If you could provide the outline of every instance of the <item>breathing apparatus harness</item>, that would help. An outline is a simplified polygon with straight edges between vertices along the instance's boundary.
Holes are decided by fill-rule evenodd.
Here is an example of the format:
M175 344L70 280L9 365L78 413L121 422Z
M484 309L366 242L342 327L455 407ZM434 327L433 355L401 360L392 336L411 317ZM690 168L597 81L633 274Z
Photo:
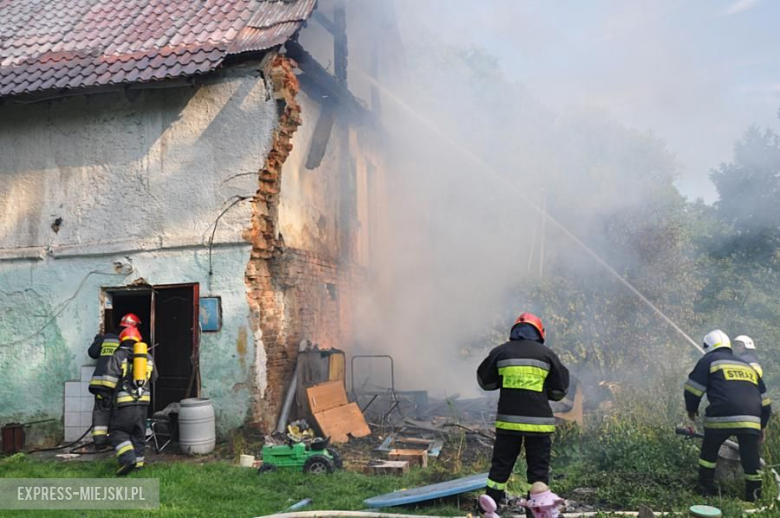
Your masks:
M123 390L129 394L136 400L140 399L146 387L149 378L148 345L143 342L139 341L134 343L133 347L132 362L132 379L128 379L126 375L123 378Z

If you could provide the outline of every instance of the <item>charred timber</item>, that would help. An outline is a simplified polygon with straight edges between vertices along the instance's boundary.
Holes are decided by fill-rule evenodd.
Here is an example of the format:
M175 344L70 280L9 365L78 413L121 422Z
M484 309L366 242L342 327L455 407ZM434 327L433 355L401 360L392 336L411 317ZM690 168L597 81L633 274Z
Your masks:
M329 102L333 102L354 122L360 125L367 125L372 123L372 113L358 101L345 85L341 84L336 77L326 71L323 66L296 41L288 41L285 45L287 56L296 61L302 73L299 79L301 85L312 97L323 105Z

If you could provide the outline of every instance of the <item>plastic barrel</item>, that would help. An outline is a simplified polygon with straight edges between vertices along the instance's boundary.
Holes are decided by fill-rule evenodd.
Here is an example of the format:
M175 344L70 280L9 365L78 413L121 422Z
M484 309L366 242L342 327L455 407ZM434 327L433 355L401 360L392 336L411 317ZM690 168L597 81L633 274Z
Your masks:
M178 421L180 446L183 452L191 454L207 454L213 451L215 446L215 413L209 398L191 398L181 400Z

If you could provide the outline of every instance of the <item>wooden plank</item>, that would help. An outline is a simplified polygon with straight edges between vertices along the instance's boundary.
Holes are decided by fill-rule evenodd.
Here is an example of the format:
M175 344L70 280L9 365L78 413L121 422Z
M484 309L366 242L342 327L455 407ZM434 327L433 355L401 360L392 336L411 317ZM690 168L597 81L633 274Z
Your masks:
M371 460L365 469L366 474L387 475L402 475L408 472L410 468L409 466L409 462L405 461Z
M338 381L345 382L345 355L342 353L335 353L330 356L329 373L329 381Z
M315 421L319 427L323 436L330 437L332 443L343 443L348 442L350 435L357 438L370 435L371 431L366 422L363 415L356 403L349 403L349 404L314 414Z
M575 422L582 426L584 422L583 407L583 395L581 385L577 384L572 405L570 411L555 413L555 417L564 420L564 421Z
M331 381L316 385L307 389L307 395L311 412L315 415L348 404L348 400L343 382Z
M428 465L428 456L426 450L396 449L389 451L388 458L393 461L408 461L411 466L418 466L426 469Z

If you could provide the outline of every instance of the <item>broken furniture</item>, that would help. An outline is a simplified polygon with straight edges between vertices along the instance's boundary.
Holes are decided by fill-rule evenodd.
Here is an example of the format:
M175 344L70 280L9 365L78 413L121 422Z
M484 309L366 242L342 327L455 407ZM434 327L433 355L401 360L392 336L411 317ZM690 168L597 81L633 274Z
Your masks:
M370 401L360 410L364 415L379 397L390 397L390 406L388 410L381 414L379 424L382 426L390 415L399 408L400 401L395 389L394 370L394 361L391 355L356 355L351 357L350 367L351 393L355 401L359 401L361 397L370 397ZM380 391L356 390L355 385L355 360L376 360L378 359L386 359L389 361L390 375L390 388Z
M180 403L169 403L164 409L154 413L148 420L149 429L151 430L151 434L147 436L146 442L153 441L154 443L156 452L159 453L169 445L173 441L178 439L178 416L180 407Z
M488 473L483 473L440 483L404 490L374 497L364 500L364 504L371 508L380 508L417 503L484 489L487 483Z
M348 401L343 382L339 381L331 381L308 388L306 392L310 410L313 414L313 418L323 436L328 437L335 443L344 443L348 441L350 436L355 437L364 437L370 435L371 431L366 422L357 404Z

